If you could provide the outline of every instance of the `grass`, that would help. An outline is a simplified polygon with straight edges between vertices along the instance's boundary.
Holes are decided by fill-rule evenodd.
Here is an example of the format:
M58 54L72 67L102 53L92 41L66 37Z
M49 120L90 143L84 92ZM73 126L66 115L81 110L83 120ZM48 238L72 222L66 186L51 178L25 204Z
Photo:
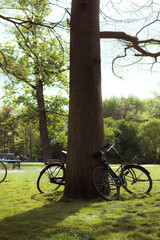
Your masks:
M28 162L23 162L20 164L20 168L21 170L28 169L42 169L44 167L44 163L39 162L35 163L36 162L32 162L26 163ZM12 169L13 165L14 164L9 163L5 163L5 164L7 167L7 169Z
M120 200L117 201L107 202L99 198L91 201L88 201L69 199L63 197L63 186L51 195L44 194L40 194L36 188L36 183L39 172L23 172L18 170L9 171L5 182L0 184L0 240L116 240L156 240L160 239L160 181L153 181L153 188L150 194L142 197L136 197L123 190L121 192ZM160 166L155 166L146 168L151 172L152 179L159 179ZM41 167L35 164L32 168ZM27 169L27 164L23 168Z

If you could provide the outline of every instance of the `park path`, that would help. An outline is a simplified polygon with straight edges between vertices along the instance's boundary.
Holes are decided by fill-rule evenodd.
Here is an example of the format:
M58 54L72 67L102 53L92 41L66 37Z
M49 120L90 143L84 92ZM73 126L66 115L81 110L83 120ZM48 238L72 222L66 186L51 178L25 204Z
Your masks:
M30 172L39 172L44 168L39 168L41 169L7 169L7 172L10 173L17 173Z
M31 172L39 172L43 169L43 165L42 168L34 169L30 168L32 169L7 169L7 172L10 173L16 173ZM146 165L140 165L144 167L148 167L157 166L153 164L148 164Z

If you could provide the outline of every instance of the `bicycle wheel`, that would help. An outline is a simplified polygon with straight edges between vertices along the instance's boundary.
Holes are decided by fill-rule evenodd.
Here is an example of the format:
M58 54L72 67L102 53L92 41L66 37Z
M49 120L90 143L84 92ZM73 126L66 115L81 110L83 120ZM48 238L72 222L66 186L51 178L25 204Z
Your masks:
M56 190L62 185L64 185L65 175L65 166L60 163L52 163L44 168L41 172L37 180L37 187L40 193L47 193L52 192Z
M7 175L7 169L4 163L2 162L0 162L0 183L4 181Z
M118 186L118 181L116 178L115 174L109 169L108 169L104 166L97 166L93 171L92 175L92 179L93 185L98 194L104 199L108 201L110 201L118 199L120 191L120 186Z
M144 168L138 165L127 165L129 166L125 166L123 170L123 174L125 181L124 189L130 193L133 193L141 195L150 192L152 188L152 180L150 176L150 173Z

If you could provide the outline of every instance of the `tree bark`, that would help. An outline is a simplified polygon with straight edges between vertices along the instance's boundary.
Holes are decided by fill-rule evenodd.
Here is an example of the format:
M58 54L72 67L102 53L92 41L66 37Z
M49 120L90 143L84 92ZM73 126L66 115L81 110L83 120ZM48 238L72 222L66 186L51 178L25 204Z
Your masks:
M38 105L39 118L40 134L42 146L43 154L44 159L51 159L51 152L49 139L48 134L47 125L47 121L45 107L44 103L43 88L43 84L41 80L39 80L37 85L36 92L37 103Z
M103 135L102 99L101 94L101 83L100 60L100 49L99 26L99 0L72 0L71 25L70 57L70 90L69 121L67 167L65 190L65 194L67 197L89 199L95 197L96 195L91 183L91 172L95 162L92 158L93 153L101 149L103 145L104 136Z

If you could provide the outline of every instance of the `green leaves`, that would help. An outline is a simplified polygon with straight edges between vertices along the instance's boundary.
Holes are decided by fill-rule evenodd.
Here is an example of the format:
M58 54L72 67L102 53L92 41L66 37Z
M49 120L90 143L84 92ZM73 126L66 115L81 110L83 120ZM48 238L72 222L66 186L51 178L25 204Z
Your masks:
M0 66L3 72L8 78L7 82L4 88L5 92L4 97L4 101L7 105L12 106L16 109L18 131L20 139L16 138L16 147L19 152L22 144L27 145L26 151L28 151L29 146L26 138L22 137L22 130L20 130L23 124L26 124L25 129L32 125L36 130L37 133L42 132L42 125L46 125L46 123L40 124L41 127L38 130L38 122L46 118L45 115L47 115L49 133L51 142L66 142L67 117L66 115L68 100L68 46L61 42L61 36L55 32L54 24L50 25L49 21L46 21L51 13L54 14L54 7L51 8L47 0L23 0L19 1L17 0L14 4L14 9L12 9L12 17L14 17L14 21L8 25L7 30L14 42L12 41L5 42L0 50ZM0 4L5 5L6 9L13 7L13 1L5 0ZM35 148L41 151L41 146ZM32 152L35 146L32 146ZM41 116L37 114L41 112ZM51 91L52 95L48 92ZM63 98L61 94L65 96Z
M150 119L150 120L140 125L140 129L139 134L141 147L143 150L146 156L147 156L154 159L154 163L157 163L158 160L160 155L160 119Z
M160 112L159 105L159 96L154 97L156 98L151 99L143 100L133 97L123 98L119 99L113 98L107 99L103 102L104 112L104 116L109 116L106 118L104 118L104 126L105 142L112 142L115 135L120 131L119 141L117 142L117 146L122 154L128 161L132 161L132 159L136 154L140 159L140 163L145 162L152 163L156 163L159 161L160 153L160 121L159 116Z

